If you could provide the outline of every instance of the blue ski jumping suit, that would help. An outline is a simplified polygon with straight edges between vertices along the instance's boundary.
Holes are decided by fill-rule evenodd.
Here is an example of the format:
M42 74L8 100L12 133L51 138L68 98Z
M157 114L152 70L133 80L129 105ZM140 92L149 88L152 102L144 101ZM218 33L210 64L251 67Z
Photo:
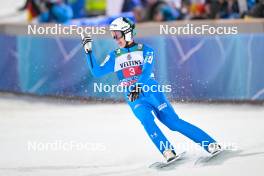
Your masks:
M143 91L138 98L134 102L130 102L127 97L130 91L125 91L125 98L130 107L135 115L141 123L150 138L161 153L168 149L172 149L173 147L156 124L154 120L155 117L172 131L176 131L184 135L199 144L207 144L215 142L215 140L202 130L199 128L185 121L178 117L169 101L168 101L163 92L159 91ZM120 82L120 86L128 87L132 86L136 83L142 86L159 86L158 82L154 80L153 65L155 61L155 57L153 49L145 45L133 43L133 45L127 48L119 48L111 52L99 66L96 62L96 59L92 52L87 54L87 59L88 65L93 75L97 77L102 76L111 72L115 72ZM203 145L203 148L208 151L207 145Z

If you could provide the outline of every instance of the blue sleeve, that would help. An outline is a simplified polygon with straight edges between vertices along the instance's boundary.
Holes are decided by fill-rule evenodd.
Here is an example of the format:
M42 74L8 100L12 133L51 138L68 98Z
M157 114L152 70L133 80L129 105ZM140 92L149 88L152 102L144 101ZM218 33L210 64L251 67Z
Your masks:
M89 52L87 55L87 61L89 68L91 72L94 77L99 77L112 72L114 71L114 64L113 60L114 56L113 53L108 54L105 59L100 65L97 64L96 59L92 52Z
M150 78L153 70L154 62L154 53L153 49L152 49L148 47L144 46L143 50L144 64L142 69L142 73L139 78L137 82L137 84L141 85L143 86Z

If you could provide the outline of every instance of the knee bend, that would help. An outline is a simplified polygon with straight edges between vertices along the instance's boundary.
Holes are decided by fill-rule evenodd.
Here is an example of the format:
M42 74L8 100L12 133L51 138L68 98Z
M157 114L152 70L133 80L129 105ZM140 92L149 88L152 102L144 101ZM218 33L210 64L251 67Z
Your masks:
M181 119L179 117L176 113L176 112L170 109L165 109L163 110L158 113L161 119L167 119L171 121L177 121Z
M143 126L147 126L146 125L154 123L154 118L151 112L152 111L135 111L135 114L136 116Z
M152 113L152 110L149 108L145 106L143 106L139 104L139 105L134 107L133 110L134 113L137 118L144 126L149 123L152 123L154 121L154 117Z
M167 114L162 114L161 118L160 119L163 124L167 126L170 130L174 131L178 131L181 127L181 122L182 120L180 119L176 113L165 113Z
M173 123L169 123L167 127L172 130L175 131L181 132L182 131L185 129L187 129L186 124L187 123L183 120L179 118L178 118L176 119L175 119Z
M140 121L143 126L145 126L149 124L152 124L154 122L154 118L152 116L144 114L140 114L142 115L138 115L137 117Z

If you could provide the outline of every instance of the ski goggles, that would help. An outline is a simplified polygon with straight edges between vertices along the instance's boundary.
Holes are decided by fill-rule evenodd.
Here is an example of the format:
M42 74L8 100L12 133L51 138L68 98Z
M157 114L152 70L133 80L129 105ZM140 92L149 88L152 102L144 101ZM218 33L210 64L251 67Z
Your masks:
M122 38L123 37L123 33L120 31L111 31L111 33L112 37L116 40Z

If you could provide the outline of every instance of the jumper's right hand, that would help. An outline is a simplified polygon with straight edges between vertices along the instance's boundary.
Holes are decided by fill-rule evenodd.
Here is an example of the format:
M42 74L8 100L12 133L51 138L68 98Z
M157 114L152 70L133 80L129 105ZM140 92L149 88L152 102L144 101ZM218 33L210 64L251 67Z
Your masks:
M83 33L81 34L82 40L82 42L85 52L88 53L92 51L92 39L90 35L86 36L85 37Z
M142 92L142 88L140 86L136 85L133 90L129 93L127 97L129 98L127 99L131 102L135 102L134 101L139 98L140 93Z

